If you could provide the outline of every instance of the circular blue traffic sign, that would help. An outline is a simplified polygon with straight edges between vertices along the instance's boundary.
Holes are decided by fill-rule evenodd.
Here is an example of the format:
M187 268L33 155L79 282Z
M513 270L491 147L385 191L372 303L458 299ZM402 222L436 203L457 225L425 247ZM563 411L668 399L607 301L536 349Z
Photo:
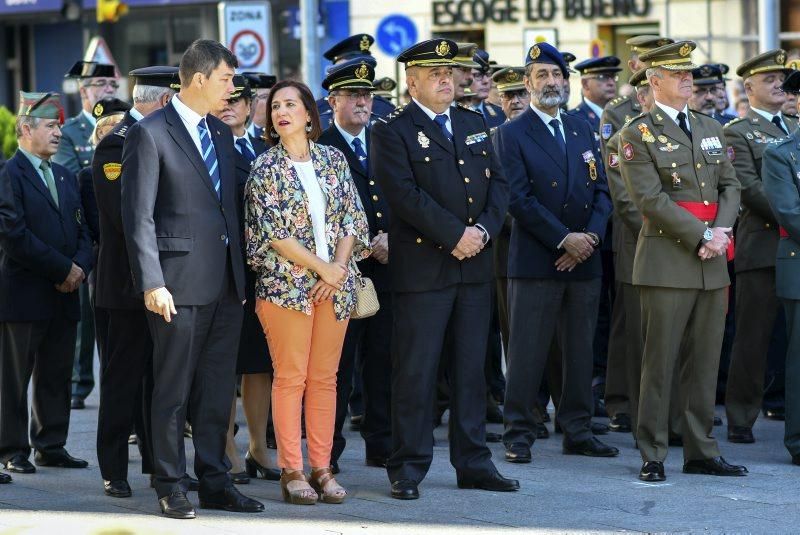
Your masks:
M397 14L393 14L382 19L377 26L376 35L376 41L381 51L390 56L397 56L404 50L417 42L417 29L415 24L408 16Z

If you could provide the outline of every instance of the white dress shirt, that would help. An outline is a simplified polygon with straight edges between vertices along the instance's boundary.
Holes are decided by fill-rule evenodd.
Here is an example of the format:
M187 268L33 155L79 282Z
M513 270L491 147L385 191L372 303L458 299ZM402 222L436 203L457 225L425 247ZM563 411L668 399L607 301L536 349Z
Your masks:
M559 123L561 136L565 143L566 143L565 131L559 107L555 117L551 116L548 114L542 111L532 104L530 104L531 109L539 116L552 135L555 136L555 132L553 128L549 123L555 118Z
M655 104L674 121L676 125L680 126L678 118L678 113L683 112L686 117L686 124L687 128L691 133L691 128L689 120L689 114L688 105L685 105L681 111L661 103L655 100Z
M453 133L452 126L452 122L450 116L450 111L451 107L449 106L445 111L440 114L438 114L423 105L416 99L412 97L412 99L429 118L434 122L437 115L447 115L447 120L445 124L447 129L452 136Z
M82 113L84 116L93 127L96 127L96 120L91 113L89 113L82 109Z
M586 98L583 98L583 103L587 105L591 111L595 113L595 115L599 118L601 117L603 112L603 108Z
M319 182L318 182L312 159L306 162L300 162L292 161L292 164L300 180L304 191L308 200L308 209L312 224L315 244L316 255L326 262L330 261L326 237L326 221L325 217L326 209L326 201Z
M198 125L204 117L198 114L182 102L179 95L175 95L171 101L195 145L202 160L203 154L202 145L198 129ZM209 130L209 137L211 133L206 121L206 125ZM213 146L213 138L210 138L212 144Z
M756 108L752 106L749 108L766 119L767 121L772 122L774 117L778 117L781 124L782 124L785 131L789 133L789 129L786 124L780 111L776 114L772 114L764 110Z
M350 148L354 150L353 141L356 138L360 140L363 149L365 153L367 152L366 135L366 128L363 128L357 136L354 136L338 125L338 124L334 119L334 124L337 129L343 137L347 143Z
M137 122L143 119L145 117L134 107L132 107L129 111L130 114Z

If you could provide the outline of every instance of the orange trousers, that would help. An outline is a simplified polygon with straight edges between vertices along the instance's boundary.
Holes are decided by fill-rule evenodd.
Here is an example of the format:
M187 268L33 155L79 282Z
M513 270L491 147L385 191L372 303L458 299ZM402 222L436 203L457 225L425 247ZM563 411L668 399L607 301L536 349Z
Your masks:
M256 312L265 333L273 363L272 410L277 446L279 468L294 470L303 470L301 438L301 414L304 409L309 465L316 468L329 466L332 446L336 407L336 377L346 330L349 320L336 321L332 300L314 306L312 315L281 307L265 300L257 299Z

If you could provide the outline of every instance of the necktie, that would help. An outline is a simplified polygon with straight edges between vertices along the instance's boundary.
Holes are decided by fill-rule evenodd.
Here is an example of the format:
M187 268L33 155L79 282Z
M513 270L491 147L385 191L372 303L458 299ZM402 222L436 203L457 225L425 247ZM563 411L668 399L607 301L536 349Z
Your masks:
M59 206L59 201L58 194L53 173L52 172L51 165L49 161L43 160L39 166L43 173L47 187L56 205Z
M788 133L784 127L782 122L779 117L777 115L773 116L772 121L784 134L788 135Z
M246 139L243 137L236 140L237 149L249 162L253 162L256 157L254 153L250 148L248 144Z
M449 130L448 130L446 125L448 120L448 116L444 114L439 114L435 116L434 120L439 126L443 134L448 141L452 143L453 137Z
M214 146L212 142L210 133L207 127L205 118L202 118L197 126L201 142L202 157L208 170L212 185L219 199L220 196L220 176L217 158Z
M364 150L361 140L358 138L353 138L352 144L354 152L365 171L368 169L367 155Z
M562 153L562 155L566 155L566 146L565 141L561 132L560 126L560 122L556 119L552 119L548 124L553 128L554 134L554 138L556 143L559 147Z
M689 139L692 140L692 135L688 127L686 120L686 114L683 112L679 112L677 116L679 122L679 126Z

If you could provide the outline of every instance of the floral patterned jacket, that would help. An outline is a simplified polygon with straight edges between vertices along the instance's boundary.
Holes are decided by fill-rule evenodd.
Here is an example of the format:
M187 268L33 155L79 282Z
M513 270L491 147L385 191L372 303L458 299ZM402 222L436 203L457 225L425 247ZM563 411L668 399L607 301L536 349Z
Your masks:
M259 156L254 163L246 186L245 201L245 245L249 264L258 274L256 284L256 297L267 300L279 306L311 314L314 305L307 295L318 279L317 273L282 256L271 246L271 242L293 237L310 251L315 251L314 233L308 208L308 199L290 158L281 143ZM310 142L310 154L314 169L326 201L325 219L327 245L330 258L334 258L336 245L340 239L349 236L356 237L348 278L342 289L334 294L333 302L337 321L347 319L355 303L355 262L371 255L367 219L354 183L345 157L338 149Z

